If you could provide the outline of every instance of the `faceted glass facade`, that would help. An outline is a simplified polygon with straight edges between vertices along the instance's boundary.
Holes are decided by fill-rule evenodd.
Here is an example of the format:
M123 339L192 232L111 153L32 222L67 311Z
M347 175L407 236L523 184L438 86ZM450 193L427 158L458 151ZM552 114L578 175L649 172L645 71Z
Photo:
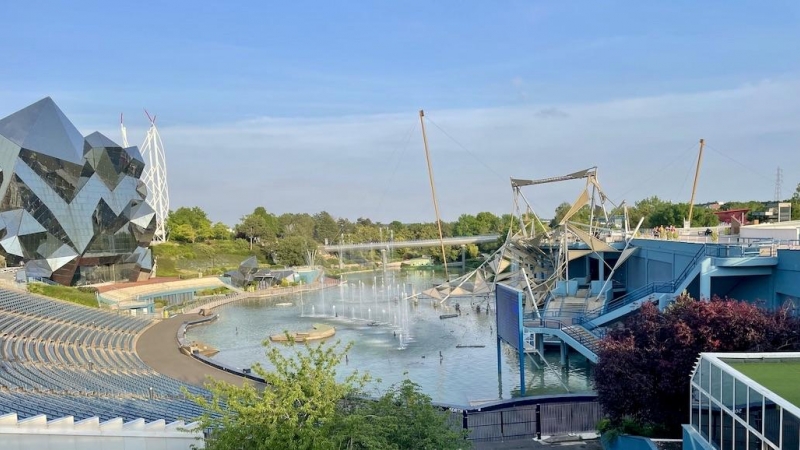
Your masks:
M727 362L743 363L749 360L759 363L780 364L786 361L800 361L800 354L794 353L734 354L713 354L702 354L691 379L691 426L703 439L715 448L729 450L800 449L800 408L767 389L730 366Z
M136 280L152 270L152 256L148 247L155 229L155 213L145 201L146 190L140 178L145 163L137 147L123 148L98 132L84 138L52 100L48 97L0 120L0 251L9 266L23 264L29 277L49 278L61 284L82 284L122 280Z

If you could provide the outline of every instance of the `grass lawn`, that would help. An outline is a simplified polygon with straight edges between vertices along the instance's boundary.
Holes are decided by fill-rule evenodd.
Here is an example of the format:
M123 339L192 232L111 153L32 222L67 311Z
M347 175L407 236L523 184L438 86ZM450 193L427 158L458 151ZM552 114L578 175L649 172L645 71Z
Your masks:
M98 302L95 293L82 290L74 287L55 285L49 285L37 283L29 283L28 288L29 292L86 306L94 307L98 307Z
M727 362L730 366L752 379L796 406L800 407L800 384L797 383L800 378L800 361L792 360L784 360L779 362L760 361L756 362Z

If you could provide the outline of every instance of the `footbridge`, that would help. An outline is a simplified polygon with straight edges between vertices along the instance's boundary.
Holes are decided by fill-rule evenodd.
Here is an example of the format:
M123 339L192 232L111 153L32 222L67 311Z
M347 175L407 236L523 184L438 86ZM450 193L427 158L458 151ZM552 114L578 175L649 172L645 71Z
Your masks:
M500 234L490 234L486 235L444 238L443 240L436 239L380 242L349 244L327 245L323 246L325 251L331 253L338 253L344 251L373 250L400 248L439 247L441 242L446 246L456 246L472 244L479 244L495 242L500 238Z

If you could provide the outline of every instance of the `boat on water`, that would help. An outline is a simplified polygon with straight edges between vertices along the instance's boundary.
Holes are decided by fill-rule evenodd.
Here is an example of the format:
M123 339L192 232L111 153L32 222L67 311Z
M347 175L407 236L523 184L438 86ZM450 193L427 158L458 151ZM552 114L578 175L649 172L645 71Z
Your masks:
M276 306L285 307L291 306L294 304L290 302L284 302L282 303L277 303Z
M334 336L336 331L334 327L329 325L316 323L311 326L313 327L311 331L287 333L281 333L270 336L270 340L274 342L288 342L292 340L295 342L304 342L323 339Z

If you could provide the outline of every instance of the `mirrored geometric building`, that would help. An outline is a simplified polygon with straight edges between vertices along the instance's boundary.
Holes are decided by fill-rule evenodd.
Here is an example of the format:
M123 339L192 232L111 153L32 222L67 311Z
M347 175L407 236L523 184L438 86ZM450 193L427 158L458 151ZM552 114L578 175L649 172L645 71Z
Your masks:
M137 147L123 148L97 131L84 138L49 96L0 120L0 254L4 256L8 266L23 264L28 277L49 278L61 284L85 284L109 281L136 280L148 276L152 268L152 256L149 247L155 228L155 213L145 201L146 190L140 178L145 164Z

